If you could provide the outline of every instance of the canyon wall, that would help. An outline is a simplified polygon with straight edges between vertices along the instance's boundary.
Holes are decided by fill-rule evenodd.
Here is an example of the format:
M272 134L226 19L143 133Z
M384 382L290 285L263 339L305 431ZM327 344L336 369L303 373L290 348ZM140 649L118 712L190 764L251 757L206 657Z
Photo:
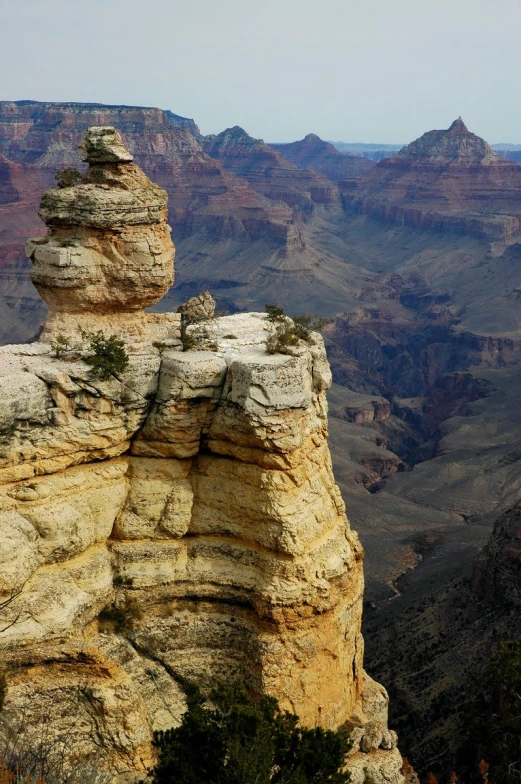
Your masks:
M312 169L325 175L331 180L335 182L344 178L361 175L373 169L374 163L365 157L340 152L330 143L322 140L316 134L310 133L304 139L292 143L276 144L270 144L271 148L279 152L286 160L302 169Z
M459 117L447 130L431 130L404 148L391 158L385 158L361 179L347 178L339 184L346 207L357 213L369 214L389 224L405 225L419 229L466 234L508 243L520 234L521 204L521 169L516 163L500 158L484 140L469 131Z
M143 308L161 297L173 278L173 248L166 223L166 194L138 169L114 128L90 128L81 149L89 168L80 184L47 191L39 208L48 235L28 242L33 279L51 310L38 344L5 346L0 353L0 593L7 603L2 612L1 655L8 686L3 722L30 740L44 721L54 734L66 732L80 761L108 767L115 778L140 778L153 763L152 733L177 724L186 706L182 685L189 679L209 686L217 679L246 681L254 691L272 693L305 724L347 728L354 743L347 762L354 784L403 783L395 734L387 729L387 692L364 673L361 619L363 589L362 548L348 521L332 472L327 437L325 392L332 381L321 337L315 333L286 354L267 354L266 341L274 328L264 314L253 313L206 319L181 328L180 314L146 314ZM96 374L84 359L94 332L123 337L131 361L125 371Z
M476 730L476 717L490 717L495 705L490 684L489 661L500 649L501 642L520 639L521 584L519 567L521 559L521 506L519 502L498 517L489 540L471 568L453 569L453 580L446 586L405 605L390 618L375 612L366 625L367 643L375 674L385 678L391 693L391 715L399 727L402 748L422 774L432 769L443 781L454 768L463 780L468 779L477 767L478 737Z

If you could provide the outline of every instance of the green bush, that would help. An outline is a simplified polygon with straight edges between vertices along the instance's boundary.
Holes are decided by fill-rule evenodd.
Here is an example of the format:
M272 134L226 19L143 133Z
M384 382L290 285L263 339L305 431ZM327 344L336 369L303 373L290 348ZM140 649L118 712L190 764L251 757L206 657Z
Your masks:
M76 169L72 167L68 167L58 172L54 175L56 180L58 188L63 188L72 187L77 185L81 182L82 178L82 174Z
M273 323L277 323L284 322L288 319L284 312L283 308L273 303L266 303L265 308L267 315L268 320Z
M52 344L51 342L51 348L55 354L56 358L61 358L65 354L71 351L72 347L71 338L58 334Z
M159 761L150 774L153 784L348 784L351 774L340 771L350 744L344 734L320 728L308 729L299 727L297 715L280 711L274 698L265 696L256 701L251 698L243 687L218 685L210 695L212 706L208 706L200 690L190 684L187 688L188 708L179 727L155 734L154 744L158 750Z
M284 313L284 309L272 303L266 303L265 307L267 315L267 319L275 326L275 331L267 338L266 345L266 350L268 354L285 353L289 347L297 346L300 340L308 341L312 331L323 329L328 320L315 317L305 314L290 318Z
M107 380L113 377L119 379L119 375L125 371L129 364L129 360L124 341L119 338L115 335L105 337L102 331L94 333L81 332L83 339L88 341L92 354L85 357L84 361L91 366L93 375L103 380Z

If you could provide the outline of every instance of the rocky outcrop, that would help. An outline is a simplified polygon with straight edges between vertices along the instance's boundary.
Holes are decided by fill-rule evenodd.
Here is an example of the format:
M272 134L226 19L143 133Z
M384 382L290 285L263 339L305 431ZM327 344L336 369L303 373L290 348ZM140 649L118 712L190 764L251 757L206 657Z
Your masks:
M328 179L311 168L297 167L288 161L270 145L265 144L262 139L254 139L241 128L236 126L217 135L205 137L202 142L203 148L211 157L219 159L226 169L241 177L246 178L253 188L269 198L285 202L304 216L312 214L316 205L340 205L337 187Z
M123 328L138 341L152 319L143 315L143 308L156 302L167 292L173 282L173 261L174 249L167 224L167 193L152 183L132 161L132 157L123 146L120 135L111 127L92 128L85 137L81 154L90 167L80 185L48 190L41 201L39 215L49 228L46 237L28 241L26 252L33 262L31 278L51 310L41 340L50 342L59 335L70 339L83 331L95 331L100 328ZM169 318L166 314L161 320L168 322Z
M140 107L108 106L100 104L20 102L0 102L0 155L5 157L0 182L6 181L0 199L0 268L7 265L12 278L14 261L22 270L24 258L22 236L37 232L36 209L42 190L53 186L56 169L77 164L76 149L86 126L117 126L137 163L145 168L151 177L166 189L171 202L169 220L178 242L197 237L196 244L200 247L209 241L219 244L237 243L236 253L243 248L247 251L253 240L263 243L265 255L301 251L302 241L291 208L277 197L267 198L223 168L221 163L205 154L201 146L202 137L193 121L160 109ZM16 182L17 170L22 170L21 189ZM13 202L18 192L17 207Z
M460 117L447 130L431 130L404 148L391 158L384 159L360 181L347 179L340 186L344 201L348 208L357 212L372 215L388 223L404 224L417 228L439 231L453 231L507 242L520 233L521 207L521 168L515 163L500 158L485 141L468 130Z
M280 144L270 144L269 146L281 154L283 158L301 169L310 169L321 173L334 182L349 177L360 175L372 169L375 163L364 157L348 154L344 154L335 148L333 144L323 140L315 134L311 133L302 140L290 143Z
M325 392L332 379L319 334L285 354L266 354L266 339L274 328L264 314L254 313L193 320L184 327L192 349L181 350L179 314L160 317L142 312L171 280L173 251L165 221L165 196L134 164L113 128L90 128L83 147L89 168L80 185L47 192L40 210L50 229L45 239L31 242L35 282L49 302L50 314L39 344L5 347L0 354L0 536L0 596L14 599L3 610L0 650L9 681L4 719L14 727L23 715L23 732L31 734L45 716L54 733L68 727L69 715L80 717L71 729L75 754L109 767L114 776L140 778L153 761L152 732L177 724L185 706L182 684L187 678L208 685L219 679L238 679L277 696L282 706L298 713L305 725L347 726L355 742L347 764L356 782L403 782L395 735L387 730L387 694L363 672L363 640L360 632L363 588L362 547L346 520L343 502L333 477L327 439ZM126 371L99 379L83 360L81 341L57 359L50 345L59 335L72 336L78 328L116 331L125 341L131 360ZM208 298L201 299L204 315L211 316Z

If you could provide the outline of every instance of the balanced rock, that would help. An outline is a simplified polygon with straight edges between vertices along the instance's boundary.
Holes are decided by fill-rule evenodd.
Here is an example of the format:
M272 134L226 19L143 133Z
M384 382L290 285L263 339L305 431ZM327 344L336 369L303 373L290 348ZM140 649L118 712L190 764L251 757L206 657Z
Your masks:
M132 156L125 148L119 134L113 127L93 128L88 129L80 148L89 167L80 184L71 187L53 188L44 194L38 213L49 229L46 236L28 241L26 251L34 263L31 272L32 281L51 310L41 339L49 343L57 334L76 337L80 332L106 328L139 338L146 330L148 323L158 320L145 317L144 308L157 302L172 286L174 249L167 220L167 194L163 189L152 183L132 160ZM163 320L177 323L179 317L164 316Z
M102 163L129 162L133 161L133 156L128 152L123 144L120 134L113 128L108 126L90 128L79 147L82 159L89 163Z

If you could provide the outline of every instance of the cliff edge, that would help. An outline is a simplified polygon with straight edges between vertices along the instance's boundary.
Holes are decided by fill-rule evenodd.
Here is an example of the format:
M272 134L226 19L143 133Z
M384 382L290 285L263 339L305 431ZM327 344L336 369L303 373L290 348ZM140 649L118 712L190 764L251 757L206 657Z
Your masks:
M139 778L153 763L152 732L178 724L186 705L182 685L187 679L210 685L217 679L237 679L277 697L282 707L298 713L304 725L345 726L354 740L348 763L354 784L404 782L395 734L387 729L387 692L364 673L361 622L363 584L362 549L345 516L344 505L333 476L327 438L325 391L332 381L321 336L315 333L285 354L267 354L265 342L275 328L263 313L238 314L185 324L181 341L180 314L145 314L172 284L174 251L166 221L167 196L133 162L113 127L88 130L81 150L90 167L79 184L46 192L39 213L49 228L46 237L29 241L33 280L51 310L38 344L2 347L0 353L0 599L12 599L3 611L0 649L8 680L5 720L30 737L44 717L52 733L68 732L76 755L109 768L115 778ZM83 359L91 336L98 331L124 339L130 362L126 370L100 378Z

